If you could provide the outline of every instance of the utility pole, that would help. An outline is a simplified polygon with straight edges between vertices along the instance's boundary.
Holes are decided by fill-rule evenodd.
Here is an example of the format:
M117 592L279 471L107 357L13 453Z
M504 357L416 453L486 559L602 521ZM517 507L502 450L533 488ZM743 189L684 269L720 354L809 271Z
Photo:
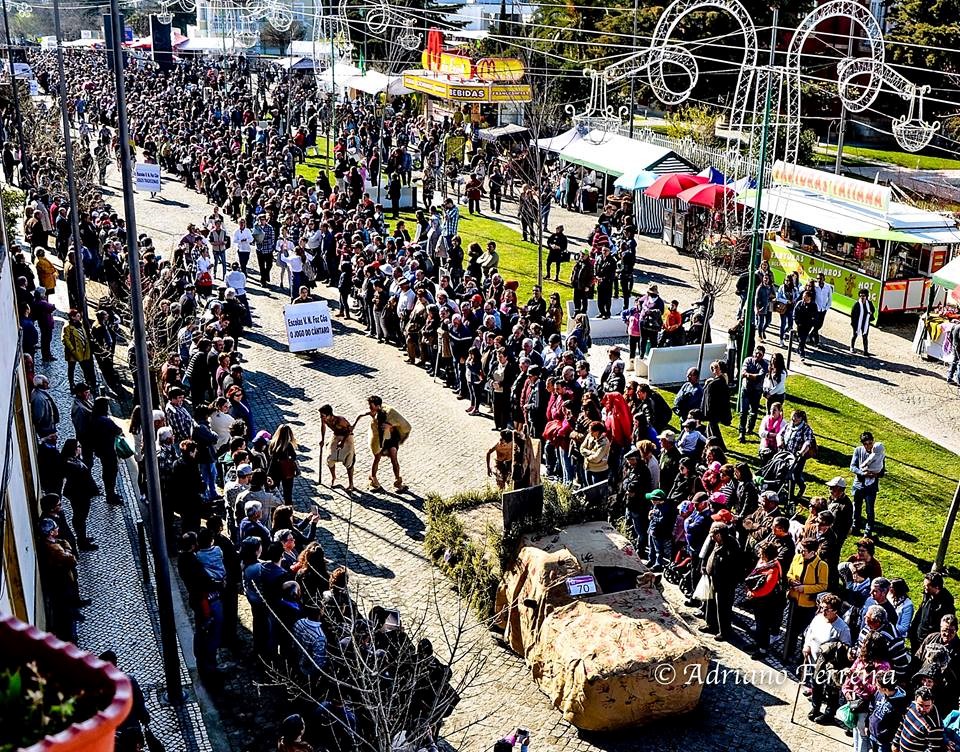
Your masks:
M944 526L935 560L933 567L933 571L945 572L945 560L949 544L960 506L960 484L959 482L952 500Z
M632 139L634 135L634 108L635 84L636 74L630 76L629 101L629 115L628 136ZM637 21L639 0L634 0L633 17L632 44L632 53L636 53L637 35Z
M7 4L6 0L2 0L2 5L8 61L11 85L12 98L20 150L20 176L21 188L32 184L32 170L30 169L31 159L26 149L23 132L22 115L20 108L17 79L15 73L11 38L10 33Z
M842 159L847 119L847 111L841 100L841 113L840 122L838 130L838 139L834 173L839 175L842 167ZM847 58L852 57L854 38L854 31L853 20L850 18L850 26L847 49Z
M335 165L335 152L336 140L337 96L335 78L335 63L334 24L332 18L328 20L328 30L330 38L330 66L331 88L331 135L328 145L328 155L329 163L331 170Z
M152 418L153 410L148 348L144 316L139 253L134 202L134 183L131 171L129 129L125 96L124 65L122 46L123 29L117 0L110 0L110 12L113 31L113 70L115 78L120 157L119 161L122 179L128 260L131 282L132 334L134 338L138 400L141 412L143 445L143 459L152 532L152 542L156 577L155 588L159 615L160 635L164 672L167 687L166 700L173 705L181 704L186 698L180 676L180 665L176 627L174 621L169 562L166 547L164 519L156 454L156 438Z
M78 302L85 328L89 336L90 330L85 285L84 255L82 249L79 226L79 208L75 180L72 135L67 107L67 87L65 75L61 25L59 14L59 0L53 0L53 11L56 42L56 52L59 81L59 100L61 116L67 176L67 186L70 203L70 212L75 262L78 284Z
M777 28L779 16L779 7L775 5L771 7L773 14L773 20L768 61L768 73L766 82L764 107L753 221L752 228L747 299L744 306L744 331L740 354L740 374L746 358L751 356L750 345L752 334L756 287L756 273L760 257L762 256L764 239L761 221L763 188L765 179L773 78L775 74L774 70ZM741 399L743 392L738 388L738 407L741 412L746 408Z

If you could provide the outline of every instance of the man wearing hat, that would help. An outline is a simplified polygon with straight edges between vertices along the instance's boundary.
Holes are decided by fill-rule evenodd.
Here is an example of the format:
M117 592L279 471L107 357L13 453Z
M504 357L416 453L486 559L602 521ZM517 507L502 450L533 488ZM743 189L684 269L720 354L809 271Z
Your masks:
M836 476L826 483L829 490L828 508L835 518L833 528L838 538L841 547L851 532L854 519L854 507L853 503L846 493L847 482L842 476Z
M646 536L649 519L650 504L645 495L653 491L651 474L646 463L641 461L641 452L634 447L625 454L618 491L618 501L623 505L633 530L636 549L639 552L646 550L647 542Z
M698 459L706 443L707 439L699 430L699 422L693 418L688 418L681 423L683 429L677 441L677 447L680 453L684 457L688 457L694 460Z
M193 430L193 419L185 405L185 392L180 387L172 387L167 392L168 401L165 410L168 425L173 429L175 441L177 443L191 438Z

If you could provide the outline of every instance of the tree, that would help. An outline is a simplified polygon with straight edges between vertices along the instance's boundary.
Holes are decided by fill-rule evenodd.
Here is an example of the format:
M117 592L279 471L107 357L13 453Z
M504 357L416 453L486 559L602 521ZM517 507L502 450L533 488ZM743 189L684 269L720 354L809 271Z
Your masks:
M264 25L260 32L260 39L261 45L265 48L273 48L278 49L284 54L292 41L299 41L305 38L306 30L305 26L299 21L294 21L288 30L278 30L268 23Z
M704 350L711 320L714 313L717 299L728 293L734 279L733 272L740 258L746 256L750 241L749 235L727 236L715 239L708 237L706 227L702 226L696 231L701 237L695 237L692 246L694 250L694 278L703 300L704 321L697 366L702 371Z
M381 607L365 604L359 591L340 591L334 599L325 601L321 619L328 641L323 662L297 638L297 627L287 628L281 615L273 613L288 645L287 661L267 666L268 673L299 703L312 708L315 739L328 749L347 748L363 752L395 752L428 749L439 739L441 726L462 697L477 683L487 663L484 652L485 630L471 629L469 609L462 602L452 618L443 618L435 581L421 611L392 616ZM484 720L472 717L461 725L443 732L449 740ZM316 593L300 592L303 603L315 602Z
M893 62L904 65L915 66L917 70L906 73L913 83L942 86L944 74L951 77L960 75L960 0L901 0L893 6L888 18L891 29L886 35L889 51ZM938 108L934 102L930 104L931 111Z
M716 128L716 114L705 105L686 105L678 111L668 113L666 117L669 137L680 140L689 137L695 142L704 146L713 146L717 143Z

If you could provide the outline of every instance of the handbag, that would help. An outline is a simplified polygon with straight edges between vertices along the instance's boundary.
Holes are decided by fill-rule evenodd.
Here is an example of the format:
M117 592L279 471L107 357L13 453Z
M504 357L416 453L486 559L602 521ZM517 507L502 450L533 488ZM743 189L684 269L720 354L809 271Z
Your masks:
M123 436L117 436L115 440L115 450L118 458L124 460L134 456L134 451Z
M715 591L713 586L711 576L704 574L700 578L691 598L705 602L710 600L714 597Z

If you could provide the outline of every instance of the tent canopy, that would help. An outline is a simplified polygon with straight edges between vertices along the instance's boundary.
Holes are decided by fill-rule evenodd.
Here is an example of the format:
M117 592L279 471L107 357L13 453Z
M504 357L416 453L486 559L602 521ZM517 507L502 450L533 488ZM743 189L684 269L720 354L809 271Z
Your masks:
M575 127L550 139L539 139L536 146L556 154L564 160L617 177L625 173L646 170L654 172L675 172L679 169L692 170L693 166L669 149L615 134L611 134L596 130L584 135ZM671 161L677 169L657 169L663 162Z
M529 132L528 128L515 124L509 123L501 126L481 129L479 132L479 139L487 141L494 141L503 137L515 137Z
M271 60L271 63L285 70L311 70L316 66L312 58L301 56L290 55L290 56L283 57Z
M343 86L372 94L376 94L386 91L391 94L404 94L412 91L403 85L402 76L388 76L377 70L369 69L363 73L349 77Z

